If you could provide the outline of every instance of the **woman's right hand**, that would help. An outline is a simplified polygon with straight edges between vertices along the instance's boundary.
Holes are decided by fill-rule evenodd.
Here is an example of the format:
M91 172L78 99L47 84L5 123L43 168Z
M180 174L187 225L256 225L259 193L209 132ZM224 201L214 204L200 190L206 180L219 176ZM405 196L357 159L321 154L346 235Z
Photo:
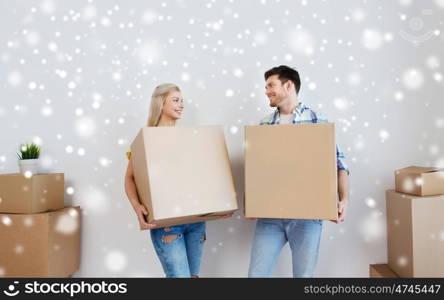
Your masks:
M157 227L157 225L155 224L150 224L146 221L145 216L148 216L148 211L144 205L139 203L134 207L134 209L138 218L139 224L139 226L141 230L150 229Z

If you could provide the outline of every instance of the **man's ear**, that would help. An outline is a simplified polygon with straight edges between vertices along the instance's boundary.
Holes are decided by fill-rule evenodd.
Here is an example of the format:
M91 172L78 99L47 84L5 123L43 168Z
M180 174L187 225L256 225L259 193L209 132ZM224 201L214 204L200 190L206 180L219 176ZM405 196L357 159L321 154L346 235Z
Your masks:
M293 88L293 84L291 80L287 80L287 82L285 84L286 90L289 91Z

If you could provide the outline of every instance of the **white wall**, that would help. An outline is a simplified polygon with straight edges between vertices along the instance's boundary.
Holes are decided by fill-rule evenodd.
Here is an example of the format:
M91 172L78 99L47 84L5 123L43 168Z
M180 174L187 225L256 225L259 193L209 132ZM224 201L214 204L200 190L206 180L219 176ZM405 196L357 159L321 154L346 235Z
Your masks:
M298 69L302 77L301 100L311 107L323 111L337 126L337 140L344 150L351 170L351 198L347 221L339 226L329 222L324 228L317 274L324 277L367 276L368 264L386 262L385 208L384 191L394 185L393 170L408 165L444 165L444 111L442 71L443 28L444 10L442 1L331 1L242 1L238 0L186 1L12 1L0 0L0 67L0 173L17 172L16 151L20 142L34 140L42 145L44 161L49 172L65 172L66 186L74 188L74 193L65 195L66 203L80 205L84 210L82 238L82 266L76 276L164 276L147 232L139 232L135 216L124 193L123 179L127 161L124 155L136 133L146 122L150 96L154 87L163 82L174 82L182 86L187 103L182 124L224 124L239 196L243 195L242 141L244 124L253 124L270 112L264 92L263 72L273 66L287 64ZM237 213L233 219L206 223L208 238L202 264L202 276L246 276L254 224ZM290 250L285 247L276 267L276 276L291 276ZM415 45L411 36L423 39Z

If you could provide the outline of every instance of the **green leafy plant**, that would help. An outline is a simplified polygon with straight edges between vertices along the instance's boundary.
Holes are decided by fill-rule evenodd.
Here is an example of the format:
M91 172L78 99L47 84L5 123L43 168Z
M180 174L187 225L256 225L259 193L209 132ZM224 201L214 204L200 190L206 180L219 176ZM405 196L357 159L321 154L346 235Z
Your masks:
M35 159L39 158L40 153L41 149L36 144L32 143L31 144L25 143L27 144L21 144L20 147L20 153L21 154L17 153L18 158L21 160L31 159Z

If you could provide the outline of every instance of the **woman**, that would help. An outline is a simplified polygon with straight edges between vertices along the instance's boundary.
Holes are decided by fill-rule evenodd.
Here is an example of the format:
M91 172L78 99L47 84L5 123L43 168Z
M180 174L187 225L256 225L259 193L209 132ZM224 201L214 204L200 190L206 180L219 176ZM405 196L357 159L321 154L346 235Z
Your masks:
M150 229L151 239L164 271L167 277L188 277L197 278L198 276L204 243L206 238L205 227L205 222L201 222L161 228L156 228L156 224L148 224L144 217L149 214L146 208L138 199L131 161L131 152L127 153L129 161L125 179L125 189L129 200L138 218L140 229ZM179 87L173 84L168 83L157 86L152 96L148 121L148 126L175 126L177 120L181 118L184 105L183 99ZM228 217L233 214L229 214L224 217Z

